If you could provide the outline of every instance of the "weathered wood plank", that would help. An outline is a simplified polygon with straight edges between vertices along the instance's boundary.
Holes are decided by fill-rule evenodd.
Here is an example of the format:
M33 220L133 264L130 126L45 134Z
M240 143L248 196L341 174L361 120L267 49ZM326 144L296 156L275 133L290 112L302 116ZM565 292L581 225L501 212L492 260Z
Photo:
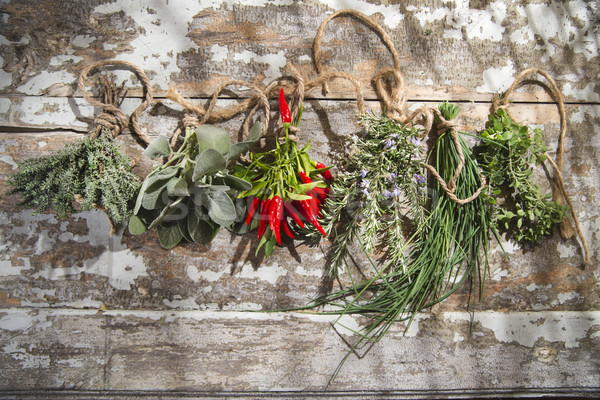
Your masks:
M333 11L348 6L340 2L312 1L274 6L263 0L242 1L233 6L209 3L172 1L162 4L141 0L118 2L91 0L78 2L76 6L65 6L57 0L45 1L43 5L31 0L6 2L1 8L6 19L0 28L3 67L0 90L4 93L67 95L73 92L73 85L80 70L94 61L115 58L135 62L148 72L156 89L165 91L170 83L181 84L189 95L212 95L212 80L217 77L242 79L267 83L283 74L286 63L291 62L308 76L313 75L312 46L318 26ZM544 69L563 82L564 93L570 101L599 101L599 90L593 80L599 73L596 10L593 2L570 3L517 1L477 5L466 2L438 2L428 5L410 2L386 5L373 2L355 2L355 8L376 20L391 36L400 57L402 72L406 77L409 97L418 99L487 100L490 93L505 90L519 70L534 66ZM331 22L325 31L323 46L326 67L358 74L365 88L371 88L370 78L378 68L391 65L392 58L375 33L353 19L341 18ZM336 86L331 95L337 98L349 96L347 87ZM120 73L121 77L131 78L129 73Z
M503 391L526 393L533 389L571 389L575 395L586 389L597 390L600 320L598 313L546 312L477 313L470 332L469 314L452 312L418 316L406 336L400 323L382 340L360 359L352 354L334 382L327 386L334 370L348 350L346 341L356 340L339 326L335 329L329 324L335 321L327 316L287 313L277 314L199 311L112 311L98 314L93 311L0 309L0 342L3 373L2 389L57 388L132 390L277 391L353 390L374 391L466 391L487 388ZM357 327L358 321L348 317L341 322L349 327Z
M223 230L209 247L186 243L170 251L160 248L154 230L137 237L121 230L111 239L105 216L99 212L83 212L66 221L57 221L52 214L35 215L16 206L17 196L0 199L2 207L3 262L0 304L4 306L19 306L136 309L276 309L301 306L330 284L323 280L329 246L326 241L316 247L289 242L268 260L253 256L256 243L254 235L235 236ZM581 251L576 240L562 241L557 234L531 249L522 249L510 243L503 243L511 259L505 261L497 244L492 244L492 269L484 301L477 306L482 310L596 310L599 303L597 291L599 216L596 204L600 179L596 165L599 145L596 134L589 136L600 124L598 107L570 105L567 109L570 120L565 169L568 190L572 193L595 264L580 271ZM343 136L361 130L353 121L354 106L343 102L308 102L299 134L301 141L312 140L312 156L329 164L343 150ZM29 157L46 154L81 135L56 132L51 135L18 133L2 134L0 172L5 176L13 172L17 162ZM555 105L515 105L510 108L516 118L543 125L549 147L555 147L558 127ZM463 111L461 122L469 132L482 128L487 114L487 104L461 104ZM136 161L135 171L142 176L148 173L152 164L140 156L141 148L130 138L123 137L122 145ZM466 289L453 296L441 306L443 310L463 310L469 300ZM144 125L167 126L162 133L177 119L167 113L157 117L147 114ZM240 119L229 123L232 130L239 129ZM3 182L2 191L8 190Z

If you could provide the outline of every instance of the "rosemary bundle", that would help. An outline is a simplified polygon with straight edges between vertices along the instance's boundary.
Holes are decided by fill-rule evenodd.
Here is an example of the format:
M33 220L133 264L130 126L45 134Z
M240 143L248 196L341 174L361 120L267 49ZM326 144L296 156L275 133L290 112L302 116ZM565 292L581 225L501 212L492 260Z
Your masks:
M101 205L114 223L121 223L131 215L130 203L136 193L139 183L139 178L131 172L131 160L120 152L108 129L102 129L100 135L93 139L85 138L70 144L46 157L29 159L19 164L19 171L7 179L8 183L14 187L8 194L20 193L22 198L20 205L36 209L35 213L41 213L53 207L60 219L67 218L70 213L74 212L73 201L80 197L81 207L84 211Z
M330 187L330 195L322 211L323 229L334 238L329 270L330 276L335 276L344 264L351 245L357 240L363 244L365 252L370 253L379 248L385 248L389 264L402 264L405 256L402 244L406 243L405 233L422 224L425 217L424 206L426 198L424 191L426 181L421 163L423 156L422 142L419 138L422 132L414 127L402 126L383 114L378 115L368 111L358 117L365 130L362 136L352 135L351 144L347 151L347 161Z

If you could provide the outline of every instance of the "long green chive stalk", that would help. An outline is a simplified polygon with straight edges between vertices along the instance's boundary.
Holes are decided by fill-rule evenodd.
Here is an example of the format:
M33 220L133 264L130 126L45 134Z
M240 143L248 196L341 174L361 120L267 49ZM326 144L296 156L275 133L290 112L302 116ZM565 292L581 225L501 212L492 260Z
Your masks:
M456 204L434 180L430 200L430 213L409 242L409 258L400 263L395 259L379 266L369 258L376 273L375 277L346 289L332 293L317 300L314 305L328 305L340 308L329 312L336 314L359 314L370 318L369 324L359 333L361 337L335 371L334 378L349 355L362 345L379 341L395 321L408 321L407 329L418 312L439 303L460 288L467 281L471 282L474 297L481 296L488 266L487 256L489 243L490 221L490 210L481 196L466 204ZM452 178L460 162L455 143L449 131L439 136L427 162L434 166L446 183ZM460 137L460 144L465 160L463 168L456 182L455 195L462 199L467 198L474 194L481 185L480 169L465 141ZM456 118L459 108L446 102L438 106L445 120Z

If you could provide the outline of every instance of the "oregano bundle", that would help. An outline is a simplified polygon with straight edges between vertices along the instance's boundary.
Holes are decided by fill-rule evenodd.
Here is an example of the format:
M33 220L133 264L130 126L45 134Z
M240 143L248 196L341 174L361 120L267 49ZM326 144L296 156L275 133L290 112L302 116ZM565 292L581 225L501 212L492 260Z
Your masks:
M489 201L495 205L497 196L503 199L494 216L494 223L498 229L505 232L520 243L536 243L552 233L555 227L559 225L568 211L568 207L551 200L551 193L544 193L540 187L532 181L533 167L542 164L547 158L547 150L540 129L533 129L515 122L501 107L493 114L489 115L488 127L480 135L483 143L477 148L478 159L496 197L488 197Z

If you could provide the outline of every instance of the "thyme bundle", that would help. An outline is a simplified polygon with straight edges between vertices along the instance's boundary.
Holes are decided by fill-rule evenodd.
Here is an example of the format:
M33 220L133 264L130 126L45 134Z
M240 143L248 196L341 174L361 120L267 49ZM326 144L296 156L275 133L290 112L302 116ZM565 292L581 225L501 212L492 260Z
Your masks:
M87 137L70 144L46 157L29 159L19 164L19 171L7 179L8 183L14 187L8 194L20 193L22 197L21 205L35 209L35 213L41 213L53 207L59 219L67 218L74 211L73 202L81 196L80 202L82 210L88 210L94 207L103 207L110 219L115 223L120 223L128 218L131 213L130 205L139 185L139 178L131 172L131 160L120 152L108 129L103 128L99 136L94 139Z

